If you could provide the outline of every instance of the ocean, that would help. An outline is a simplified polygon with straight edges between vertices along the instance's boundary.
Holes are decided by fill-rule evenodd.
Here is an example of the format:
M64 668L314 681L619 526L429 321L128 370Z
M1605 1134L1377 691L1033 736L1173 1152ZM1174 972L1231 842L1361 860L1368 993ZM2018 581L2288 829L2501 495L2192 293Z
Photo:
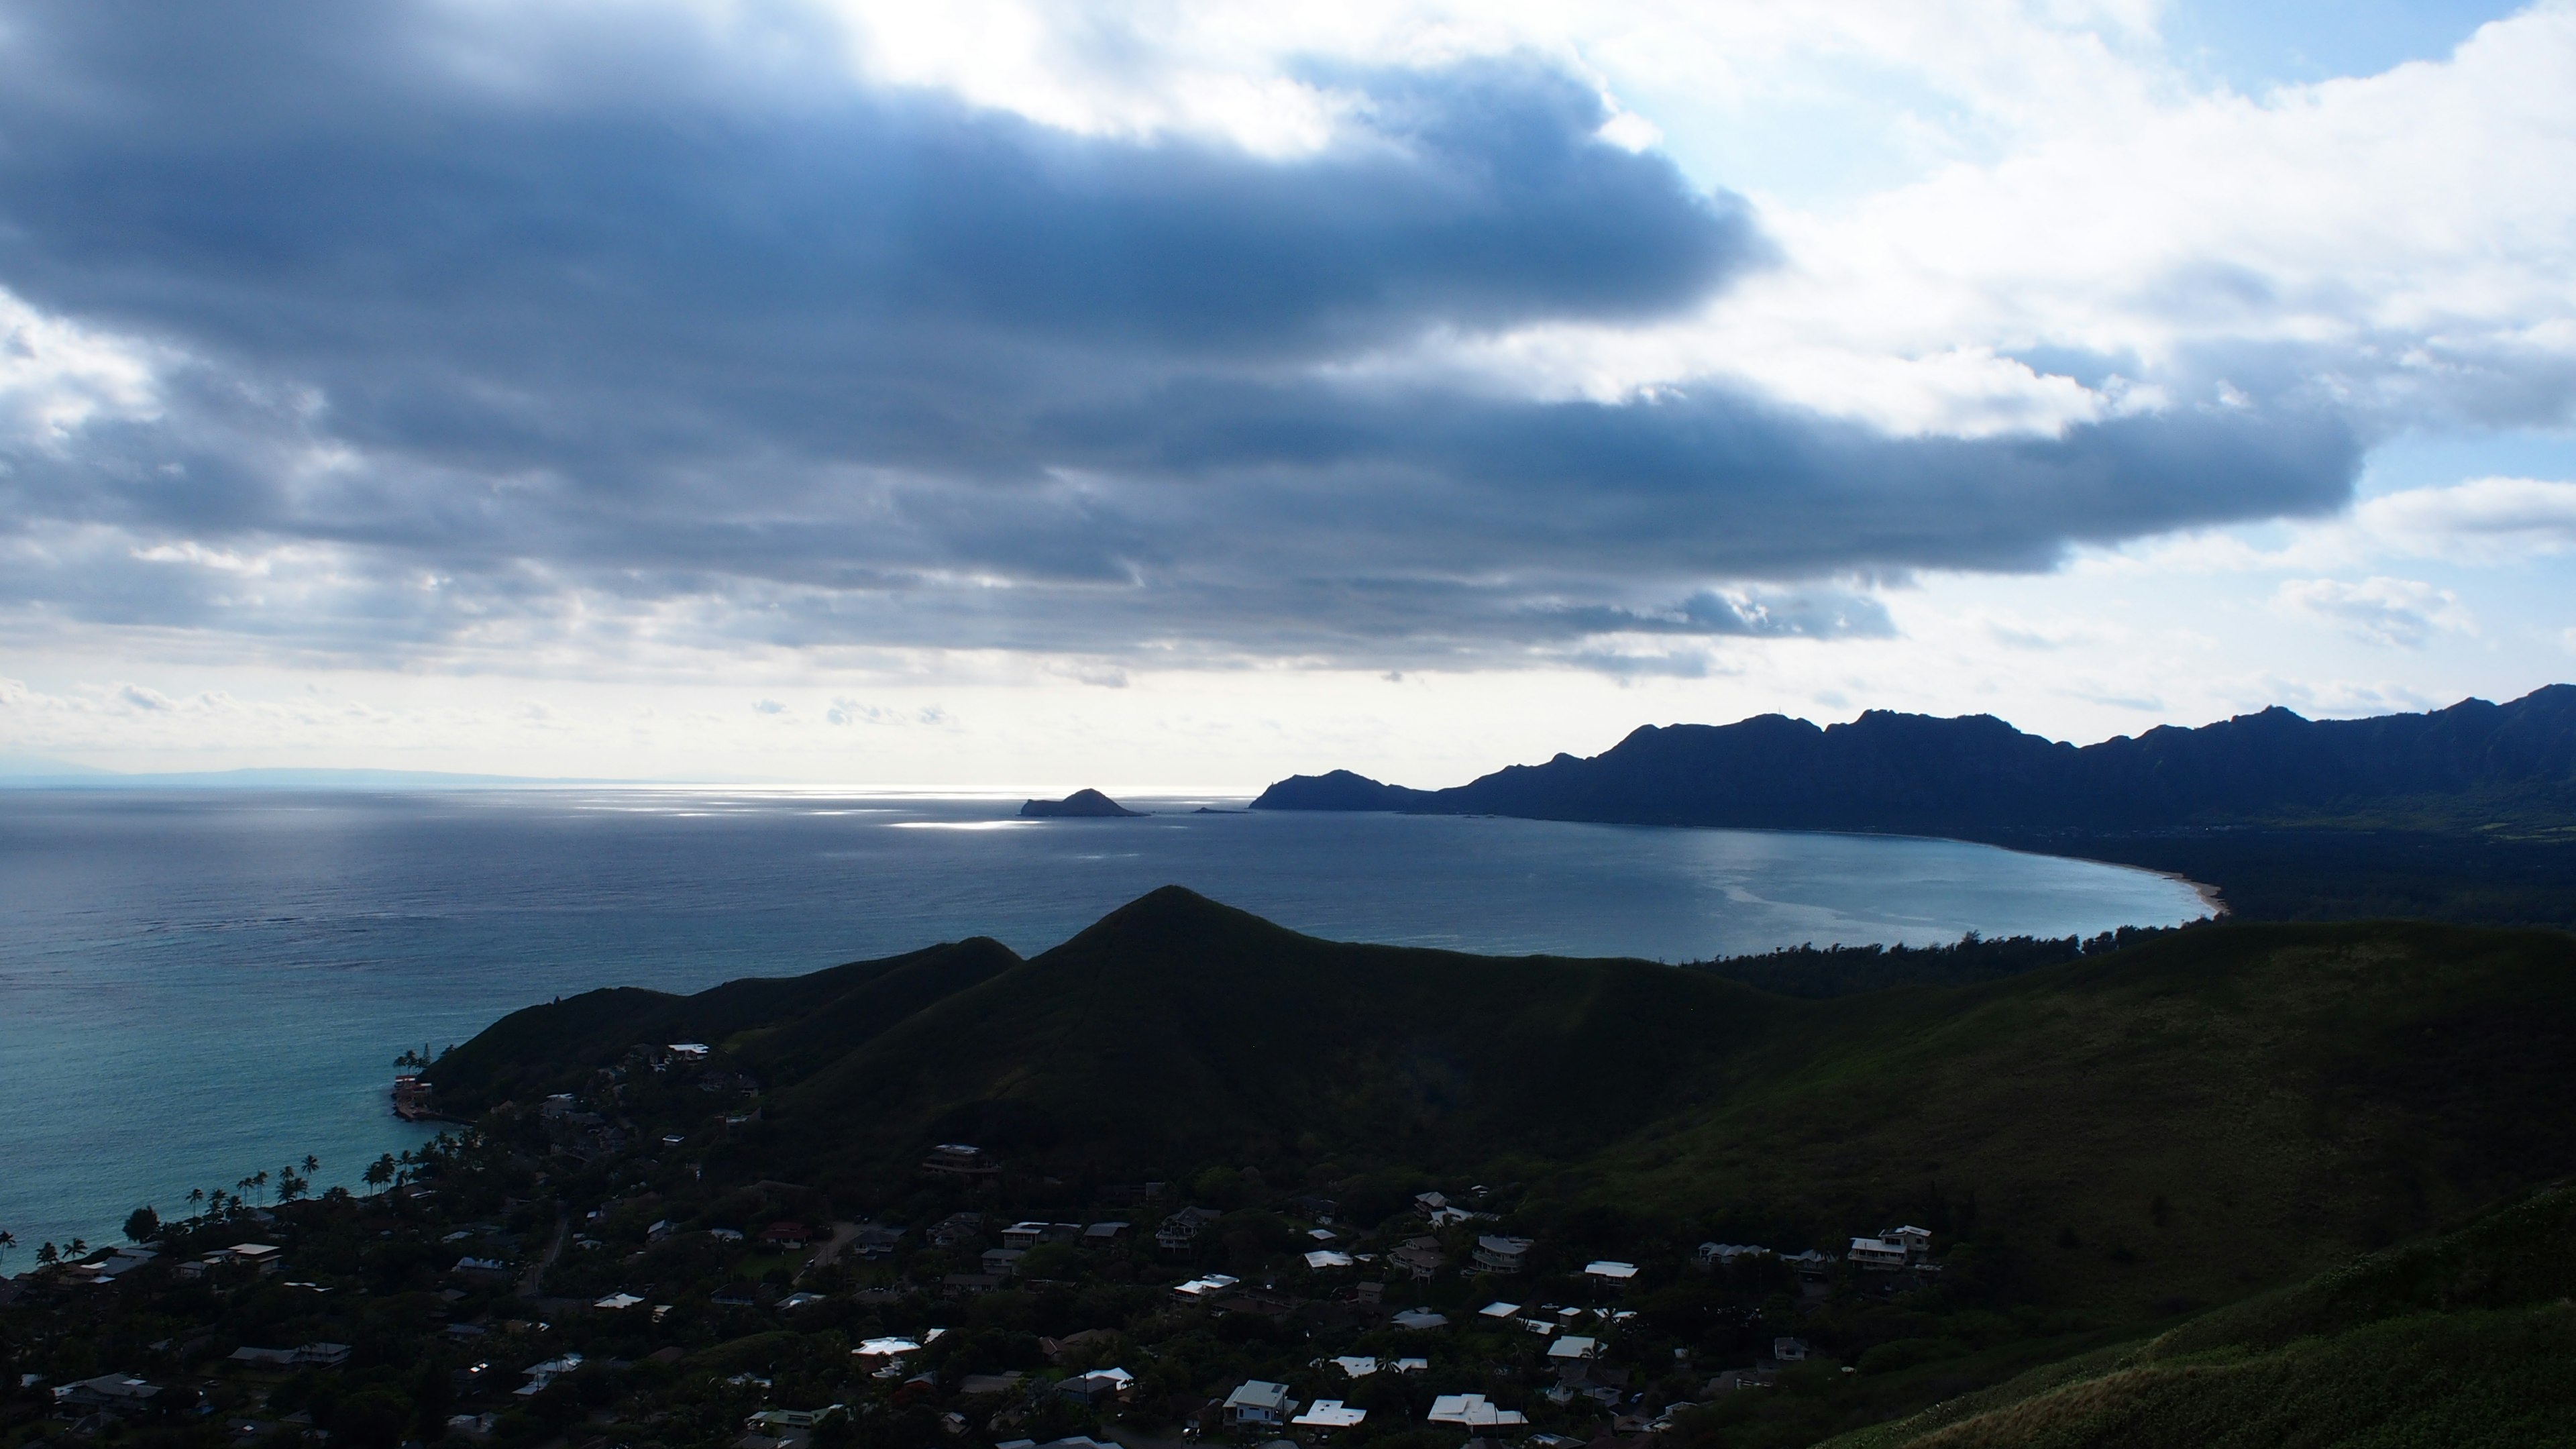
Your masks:
M1965 932L2059 936L2181 921L2203 913L2190 885L2144 872L1940 840L1364 814L1188 813L1242 801L1133 800L1151 819L1017 821L1016 801L757 790L583 788L422 792L0 790L0 1225L21 1241L0 1272L24 1269L39 1241L108 1241L133 1206L183 1214L186 1194L316 1155L320 1185L353 1183L366 1162L428 1135L392 1117L385 1094L396 1053L461 1041L515 1007L610 984L689 991L745 975L788 975L982 933L1035 954L1145 891L1173 882L1320 937L1476 950L1693 960L1801 943L1946 942Z

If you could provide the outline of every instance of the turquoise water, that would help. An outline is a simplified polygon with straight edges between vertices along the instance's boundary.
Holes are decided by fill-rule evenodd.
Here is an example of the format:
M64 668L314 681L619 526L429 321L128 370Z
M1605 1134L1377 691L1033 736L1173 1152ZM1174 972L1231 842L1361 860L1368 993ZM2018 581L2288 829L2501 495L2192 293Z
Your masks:
M391 1117L383 1091L402 1049L461 1041L509 1009L612 983L688 991L741 975L796 973L980 933L1034 954L1143 892L1173 882L1322 937L1469 949L1694 959L1798 943L1950 941L1966 930L2059 936L2200 915L2189 886L2142 872L1947 841L1358 814L1162 814L1139 820L1017 822L1015 801L844 796L787 792L578 789L429 793L0 791L0 1222L25 1244L0 1270L23 1270L39 1240L107 1239L133 1205L184 1210L184 1195L316 1154L326 1186L424 1135ZM1166 812L1208 802L1133 801Z

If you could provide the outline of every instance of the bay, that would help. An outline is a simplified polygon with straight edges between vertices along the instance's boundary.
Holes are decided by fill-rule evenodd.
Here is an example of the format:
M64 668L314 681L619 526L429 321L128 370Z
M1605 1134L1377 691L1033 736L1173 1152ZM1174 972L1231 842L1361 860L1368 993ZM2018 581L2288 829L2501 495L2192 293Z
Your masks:
M1695 959L1800 943L1947 942L1966 931L2057 936L2188 920L2204 908L2188 884L2139 871L1942 840L1363 814L1230 813L1241 801L1140 800L1150 819L1017 821L1017 800L724 789L577 789L400 792L0 790L0 1224L24 1243L109 1240L131 1206L185 1211L184 1194L316 1155L322 1184L351 1183L366 1162L427 1135L392 1118L384 1093L396 1052L459 1041L518 1006L609 984L689 991L739 976L792 974L980 933L1033 955L1143 892L1174 883L1323 937L1476 951Z

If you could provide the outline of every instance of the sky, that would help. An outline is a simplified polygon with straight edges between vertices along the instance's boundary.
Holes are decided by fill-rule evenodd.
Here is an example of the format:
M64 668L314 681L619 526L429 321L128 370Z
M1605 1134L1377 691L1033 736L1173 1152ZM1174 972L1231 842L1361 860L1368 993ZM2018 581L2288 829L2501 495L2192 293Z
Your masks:
M295 766L949 788L1244 789L1336 766L1423 787L1614 742L1638 724L1887 710L1986 714L2079 743L2281 705L2318 717L2432 708L2576 678L2576 0L2531 5L1978 0L1029 5L1021 0L397 0L220 7L0 0L0 758L140 771Z

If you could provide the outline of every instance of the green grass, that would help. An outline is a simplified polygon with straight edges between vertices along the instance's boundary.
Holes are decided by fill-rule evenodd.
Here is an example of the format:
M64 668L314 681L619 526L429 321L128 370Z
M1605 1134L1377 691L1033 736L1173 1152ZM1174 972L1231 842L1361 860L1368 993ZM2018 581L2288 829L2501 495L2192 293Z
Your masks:
M1835 1439L1836 1449L2079 1449L2088 1446L2312 1445L2319 1446L2493 1446L2576 1444L2576 1307L2566 1295L2576 1280L2567 1245L2576 1226L2576 1191L2561 1189L2505 1208L2454 1234L2364 1258L2297 1286L2207 1314L2146 1342L2057 1364L1913 1416Z

